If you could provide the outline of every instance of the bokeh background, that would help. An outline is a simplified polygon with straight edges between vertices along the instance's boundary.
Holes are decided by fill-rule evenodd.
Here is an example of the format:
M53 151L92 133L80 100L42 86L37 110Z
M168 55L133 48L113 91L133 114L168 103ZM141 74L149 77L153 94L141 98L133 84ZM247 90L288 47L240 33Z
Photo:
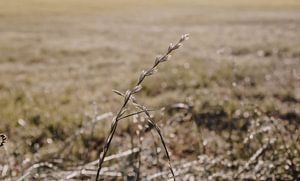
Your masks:
M156 110L152 115L161 127L171 154L175 169L181 170L183 165L195 161L196 165L186 166L187 172L177 174L179 180L193 180L267 179L299 179L300 165L299 155L300 87L300 0L225 0L219 1L197 0L130 0L100 1L68 0L0 0L0 132L8 137L7 143L0 150L0 178L8 180L17 178L54 180L60 178L65 178L80 166L97 159L109 130L113 113L121 106L122 99L113 93L112 89L124 91L133 86L142 70L152 65L156 55L163 53L171 42L177 41L182 34L190 33L190 40L174 54L171 60L160 66L157 74L146 80L141 91L137 96L145 105ZM141 179L165 180L168 173L166 159L158 138L155 134L146 133L142 145ZM111 155L129 150L138 143L134 130L139 129L134 120L130 118L120 124L110 150ZM132 174L136 158L127 156L120 159L115 159L105 164L112 174L105 179L122 180L135 178ZM71 179L90 179L94 177L95 165L88 174L78 174ZM32 165L46 162L37 169L28 170ZM98 121L94 120L104 114L105 119ZM247 165L260 149L262 152ZM152 178L155 173L163 173Z

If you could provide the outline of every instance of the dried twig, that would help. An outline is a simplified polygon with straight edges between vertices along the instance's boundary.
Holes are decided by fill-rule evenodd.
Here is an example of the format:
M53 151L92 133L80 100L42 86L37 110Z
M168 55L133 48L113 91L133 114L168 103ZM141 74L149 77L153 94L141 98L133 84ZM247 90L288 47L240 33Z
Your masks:
M26 173L22 175L18 180L18 181L22 181L23 180L32 173L32 171L41 167L47 167L52 169L56 169L56 168L52 163L46 162L40 162L42 163L37 163L28 168L25 172Z
M242 168L234 177L234 179L237 179L239 176L240 175L246 170L249 169L249 166L258 160L259 157L262 156L269 147L270 145L269 141L268 143L264 144L261 148L256 151L254 155L252 155L250 159L248 161Z
M87 168L91 167L92 166L97 164L98 162L98 160L94 161L93 161L86 164L80 168L77 169L68 174L65 178L66 179L70 179L82 174L87 174L86 172ZM140 151L140 149L135 147L129 150L127 150L123 152L106 157L105 156L104 162L116 159L119 159L126 156L131 155L135 153L139 153ZM89 173L89 175L96 175L96 171L95 173ZM105 173L106 175L110 173Z
M104 161L109 161L115 159L116 159L130 155L134 153L136 153L140 151L140 149L138 148L134 148L117 154L115 154L107 157L105 157ZM95 161L90 162L87 164L85 165L95 165L97 164L99 160L95 160Z

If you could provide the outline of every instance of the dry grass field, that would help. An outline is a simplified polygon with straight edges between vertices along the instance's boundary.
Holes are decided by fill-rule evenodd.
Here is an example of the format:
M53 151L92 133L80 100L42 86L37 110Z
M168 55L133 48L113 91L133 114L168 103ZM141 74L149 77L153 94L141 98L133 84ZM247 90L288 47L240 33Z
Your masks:
M85 180L94 179L96 164L83 169L89 162L96 160L103 147L110 128L112 117L110 112L115 113L122 103L122 99L111 91L115 89L124 92L135 84L141 71L151 65L157 54L162 54L171 42L175 42L182 34L189 33L190 37L183 47L176 51L170 60L160 66L157 73L143 83L143 89L136 96L144 105L157 111L151 112L162 131L169 149L177 180L299 180L300 170L300 11L300 0L252 0L225 0L219 1L197 0L155 0L151 1L141 0L90 1L78 0L0 0L0 132L7 136L6 143L0 149L0 179L9 180L23 179L28 180ZM142 116L121 120L108 154L116 157L105 163L105 168L102 173L106 180L136 180L136 167L137 157L142 160L138 170L140 180L164 180L171 176L168 169L165 155L155 132L147 130L140 146L142 152L133 152L139 140L135 134L139 127L135 122L144 121ZM132 112L135 108L129 107L128 112ZM96 120L104 114L105 119ZM117 153L127 153L121 156Z

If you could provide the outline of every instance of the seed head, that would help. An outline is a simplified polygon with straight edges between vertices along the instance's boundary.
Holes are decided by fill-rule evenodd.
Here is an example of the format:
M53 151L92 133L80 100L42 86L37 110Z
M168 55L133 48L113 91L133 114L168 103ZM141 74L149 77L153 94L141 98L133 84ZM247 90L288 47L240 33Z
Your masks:
M181 36L180 42L182 42L189 39L189 34L185 34Z

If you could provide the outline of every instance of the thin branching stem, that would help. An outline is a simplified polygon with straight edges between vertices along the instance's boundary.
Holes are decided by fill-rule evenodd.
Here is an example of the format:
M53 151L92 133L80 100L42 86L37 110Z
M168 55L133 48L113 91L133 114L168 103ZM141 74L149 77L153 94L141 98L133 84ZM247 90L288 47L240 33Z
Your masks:
M142 72L135 86L131 89L126 91L125 95L124 96L124 101L122 105L116 115L117 116L113 118L111 129L109 134L106 140L103 150L100 155L99 157L99 161L96 178L96 181L98 181L100 177L100 174L103 162L105 157L107 153L114 135L117 128L118 122L124 113L125 113L126 109L125 109L129 101L133 95L140 91L142 87L141 85L145 78L155 73L156 71L156 67L161 63L168 60L171 56L171 53L175 50L182 46L182 42L183 42L189 38L188 34L184 34L186 35L182 35L180 39L175 45L171 44L170 45L167 51L164 55L160 56L157 56L154 63L152 67L147 70L142 71ZM169 162L169 166L173 176L173 177L175 181L175 178L173 170L171 166L169 154L167 150L160 131L158 127L150 118L150 116L149 112L147 112L146 113L147 109L140 108L141 111L145 111L146 116L147 115L149 115L148 119L149 123L153 125L158 133L160 137L165 148L166 154L168 158Z

